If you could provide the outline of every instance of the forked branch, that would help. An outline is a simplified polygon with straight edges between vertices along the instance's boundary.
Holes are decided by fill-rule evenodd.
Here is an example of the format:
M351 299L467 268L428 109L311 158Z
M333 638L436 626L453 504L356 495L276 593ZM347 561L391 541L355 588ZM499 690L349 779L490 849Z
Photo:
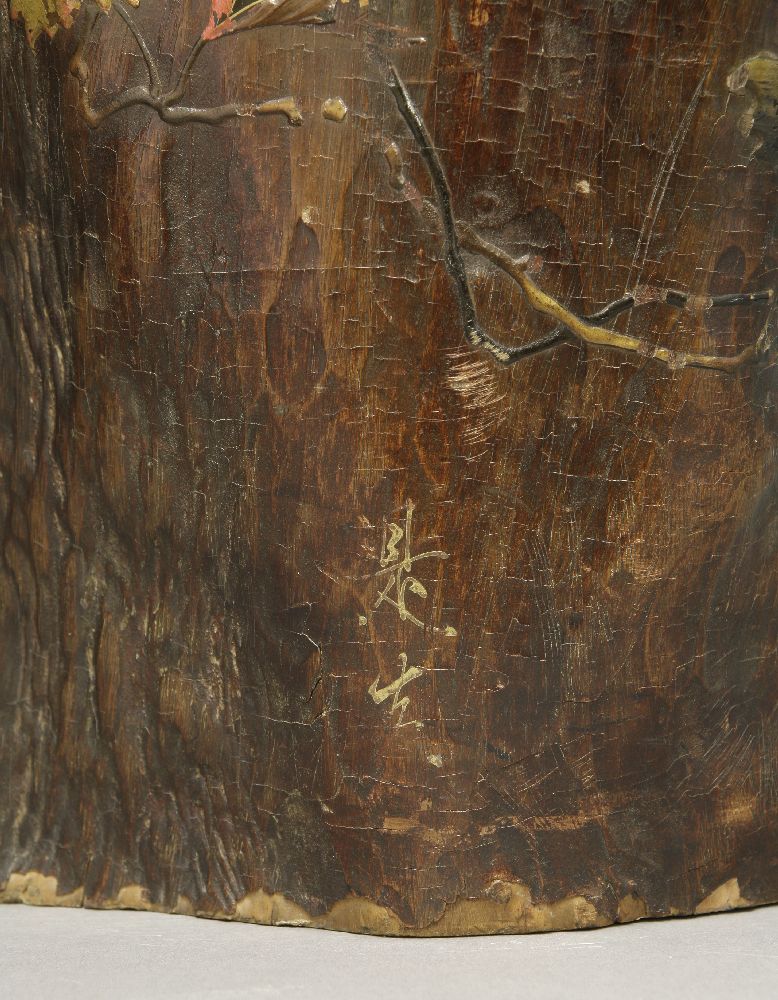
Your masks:
M302 115L294 99L286 97L255 103L234 102L214 107L202 108L183 106L178 103L184 94L195 64L207 44L223 36L199 37L192 47L173 87L164 91L157 65L135 21L121 0L114 0L113 7L127 25L143 57L149 77L149 84L131 87L101 108L91 106L88 90L89 69L83 55L100 12L97 8L88 10L87 20L78 45L70 64L70 71L79 80L81 91L81 113L91 127L97 127L114 114L135 106L147 106L156 112L162 121L174 125L189 123L218 124L233 117L283 114L292 125L302 125Z
M661 302L676 308L706 308L773 303L773 290L700 299L675 290L640 287L586 318L580 318L539 287L529 274L530 257L514 258L479 235L471 226L455 221L451 193L443 166L420 113L394 67L387 65L388 85L409 130L416 141L431 178L443 231L446 265L456 290L466 339L471 345L488 351L499 363L507 366L568 341L574 340L653 358L673 369L693 367L732 372L763 355L766 349L769 317L756 341L732 357L674 351L607 328L599 324L633 308L652 302ZM462 255L462 248L492 262L518 284L532 309L555 320L558 326L544 337L520 346L505 346L481 328Z

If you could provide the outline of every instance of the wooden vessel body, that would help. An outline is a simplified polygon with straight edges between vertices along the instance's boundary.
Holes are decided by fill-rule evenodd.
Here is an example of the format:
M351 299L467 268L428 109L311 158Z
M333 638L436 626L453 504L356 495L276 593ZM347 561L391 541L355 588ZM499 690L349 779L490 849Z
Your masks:
M140 0L34 40L0 3L0 239L0 525L0 898L15 901L140 908L395 934L491 933L579 927L776 901L778 719L778 393L773 305L778 255L777 2L545 0L337 3L333 23L307 24L304 3L286 4L289 21L228 31L210 3ZM203 30L212 34L175 100L175 83ZM550 340L505 365L500 348ZM620 315L582 320L622 301Z

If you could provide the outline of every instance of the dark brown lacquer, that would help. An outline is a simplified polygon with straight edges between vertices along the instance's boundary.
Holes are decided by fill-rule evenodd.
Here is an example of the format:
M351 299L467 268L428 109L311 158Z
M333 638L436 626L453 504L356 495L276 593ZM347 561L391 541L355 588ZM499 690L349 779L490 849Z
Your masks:
M755 905L778 900L778 331L778 0L81 0L0 0L0 898L12 902L142 908L407 936L548 930Z

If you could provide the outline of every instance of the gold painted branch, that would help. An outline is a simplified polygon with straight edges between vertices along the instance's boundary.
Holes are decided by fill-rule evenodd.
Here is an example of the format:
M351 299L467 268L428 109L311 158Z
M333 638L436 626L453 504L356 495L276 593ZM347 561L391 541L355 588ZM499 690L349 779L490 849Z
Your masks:
M467 250L490 260L519 284L529 304L534 310L555 320L581 342L639 354L660 361L672 369L691 367L733 372L759 357L766 349L767 322L755 342L731 357L677 351L653 345L638 338L599 326L578 317L538 286L527 273L528 257L516 259L483 238L471 227L463 223L457 223L462 246ZM759 299L772 303L774 295L771 289Z
M426 198L413 198L422 211L433 216L442 227L445 246L445 261L456 290L466 339L472 347L485 349L500 365L511 365L532 355L554 348L572 337L582 342L638 354L657 360L672 369L695 367L732 373L763 355L769 346L767 336L770 319L769 312L762 330L755 342L732 357L675 351L596 325L593 321L613 317L638 305L639 295L628 295L604 308L588 319L578 317L539 287L528 275L528 258L516 259L483 238L471 227L455 219L450 188L444 167L421 114L393 65L383 62L383 70L399 110L424 159L436 195L436 208ZM519 284L530 306L536 311L557 321L559 326L539 340L515 347L503 345L481 327L462 255L463 248L494 263ZM775 292L769 290L762 292L709 299L712 305L728 306L766 302L772 305ZM683 293L667 292L663 300L683 308L694 299ZM396 185L403 170L398 170L395 151L390 147L388 161ZM641 301L657 300L657 295ZM412 186L406 180L401 186Z

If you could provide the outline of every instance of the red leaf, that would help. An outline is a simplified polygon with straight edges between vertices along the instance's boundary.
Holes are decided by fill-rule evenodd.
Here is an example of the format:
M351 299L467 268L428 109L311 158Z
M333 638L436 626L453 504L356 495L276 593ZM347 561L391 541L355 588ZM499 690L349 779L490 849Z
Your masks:
M211 14L211 20L203 32L202 37L205 40L211 40L231 29L234 23L230 18L231 11L234 4L234 0L211 0L212 9Z
M212 0L212 8L211 21L203 33L203 39L210 40L227 32L267 26L321 23L326 23L333 19L333 12L336 0L261 0L257 2L245 4L235 12L236 0Z

